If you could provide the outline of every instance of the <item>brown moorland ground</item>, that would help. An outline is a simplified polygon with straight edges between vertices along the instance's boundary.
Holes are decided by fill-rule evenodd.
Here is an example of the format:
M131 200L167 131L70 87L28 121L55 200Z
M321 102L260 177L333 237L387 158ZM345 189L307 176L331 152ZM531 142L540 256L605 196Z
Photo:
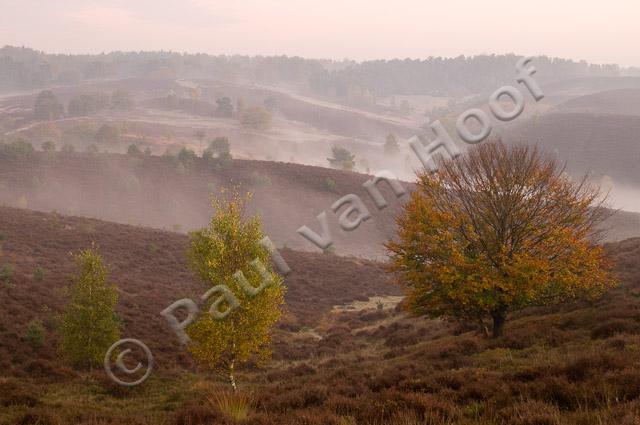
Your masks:
M378 295L398 295L398 290L382 273L379 264L358 259L283 250L283 255L294 271L286 280L289 313L274 332L274 361L264 369L246 368L239 373L241 391L250 393L253 407L245 424L519 424L640 424L640 261L640 238L606 245L616 262L623 285L596 302L530 309L511 316L503 338L488 341L473 327L411 317L396 308L335 311L331 307ZM94 220L0 207L0 235L2 242L0 297L0 424L236 424L209 400L225 384L193 365L157 313L177 297L197 297L201 288L183 263L188 238L179 234ZM110 383L101 371L77 371L65 365L56 352L56 317L65 301L62 290L74 268L69 253L85 247L95 240L111 268L110 280L119 287L120 299L118 309L124 320L123 336L140 338L149 345L157 359L157 371L140 387L125 389ZM45 345L34 348L25 340L26 323L36 317L45 323ZM41 266L44 278L38 280L33 272Z
M160 364L174 365L181 362L184 357L174 336L159 313L174 301L186 297L196 300L206 291L186 265L187 235L95 220L2 207L0 211L0 235L2 246L0 258L2 305L0 320L0 368L12 375L29 376L30 358L35 354L21 337L21 331L31 319L41 319L48 330L52 330L65 302L65 289L74 271L72 253L96 244L110 268L110 281L118 286L120 312L124 322L125 335L146 341ZM306 253L286 249L281 252L293 272L286 277L288 314L281 327L295 331L314 324L335 305L368 298L377 295L399 295L399 290L383 273L380 265L363 259L340 257L334 255ZM55 374L59 363L53 338L37 352L40 368ZM39 268L44 276L41 280L34 276Z

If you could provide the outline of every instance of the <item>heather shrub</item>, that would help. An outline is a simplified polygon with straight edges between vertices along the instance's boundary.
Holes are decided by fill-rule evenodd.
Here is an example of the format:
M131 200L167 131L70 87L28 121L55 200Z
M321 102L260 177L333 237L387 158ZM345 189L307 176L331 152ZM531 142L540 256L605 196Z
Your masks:
M177 411L174 415L172 425L191 425L214 424L225 424L224 420L219 413L215 411L211 405L206 403L205 404L195 401L190 401L177 410Z
M4 407L15 406L27 406L31 407L35 406L39 403L37 390L29 386L25 383L13 381L4 382L0 380L2 391L0 391L0 406Z
M606 339L618 334L629 333L637 333L640 328L637 322L626 319L611 319L595 327L591 332L591 339Z
M514 425L558 425L562 424L560 410L555 405L535 400L526 400L519 402L507 409L505 409L499 414L505 421Z

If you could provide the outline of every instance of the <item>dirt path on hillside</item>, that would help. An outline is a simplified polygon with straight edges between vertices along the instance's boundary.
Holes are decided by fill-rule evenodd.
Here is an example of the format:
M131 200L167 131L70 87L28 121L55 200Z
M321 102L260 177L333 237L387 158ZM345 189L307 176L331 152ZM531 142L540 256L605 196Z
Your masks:
M287 96L295 100L316 106L344 112L348 112L358 114L367 118L398 126L401 126L413 131L419 129L418 123L411 120L396 116L386 115L376 113L328 101L301 95L286 89L265 85L257 84L250 85L255 88L271 91ZM198 83L188 80L176 80L175 82L183 87L192 89L198 87Z

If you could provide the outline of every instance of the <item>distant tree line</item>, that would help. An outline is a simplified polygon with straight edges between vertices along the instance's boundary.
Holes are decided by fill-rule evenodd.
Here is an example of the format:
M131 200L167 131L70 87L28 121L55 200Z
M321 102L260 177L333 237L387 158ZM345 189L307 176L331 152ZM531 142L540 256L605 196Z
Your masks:
M453 58L432 57L421 60L404 59L365 61L360 63L352 61L325 61L283 56L215 56L203 54L185 54L173 52L116 52L98 55L73 55L49 54L26 48L6 46L0 50L0 90L30 89L63 83L67 84L90 80L113 78L209 78L213 75L222 81L242 78L265 84L282 83L293 83L304 86L316 94L338 97L345 97L357 92L364 96L385 96L391 94L463 95L492 89L502 81L512 77L512 68L517 58L516 54L498 55L460 56ZM541 56L534 59L542 77L556 80L592 76L640 75L639 68L621 68L616 65L599 65Z

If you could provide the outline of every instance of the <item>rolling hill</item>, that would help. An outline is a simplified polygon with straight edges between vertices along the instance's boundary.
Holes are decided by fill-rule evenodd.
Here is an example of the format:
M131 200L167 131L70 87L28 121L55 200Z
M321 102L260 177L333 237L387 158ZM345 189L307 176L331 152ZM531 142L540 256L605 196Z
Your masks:
M637 186L640 181L640 170L637 166L640 156L640 116L569 112L571 113L548 113L526 121L505 134L504 141L528 141L539 144L547 150L556 153L561 160L567 161L567 171L578 174L589 172L597 176L608 176L621 183Z
M126 335L144 340L154 352L160 364L175 364L183 360L184 351L179 349L179 343L159 313L174 301L187 297L197 300L205 288L186 266L187 236L182 234L77 217L0 207L0 233L2 249L0 257L1 278L0 289L3 306L0 319L0 366L5 373L19 376L29 372L29 363L34 352L18 334L34 318L40 318L51 330L65 301L64 290L74 269L72 253L87 248L94 242L110 267L109 280L119 287L119 309L123 319ZM313 253L306 253L285 249L280 252L292 271L286 278L288 315L283 325L288 329L298 329L314 325L335 306L359 300L363 302L376 295L399 295L399 287L390 284L388 277L381 273L380 265L366 260ZM38 353L43 376L58 377L56 369L60 364L52 339ZM44 276L42 280L34 278L35 269L41 269Z
M636 116L640 115L640 89L626 89L608 90L587 95L574 97L559 105L555 108L556 112L566 112L606 114L632 115Z
M358 259L282 250L283 256L294 272L286 277L288 314L274 332L274 361L264 369L244 368L237 377L242 388L253 388L251 424L317 425L358 423L367 425L432 423L438 425L602 423L633 424L640 420L640 367L636 361L640 340L639 267L640 239L631 239L605 247L615 260L623 285L598 301L529 309L512 315L503 338L485 340L473 324L455 324L409 317L388 301L401 290L382 273L380 264ZM220 388L216 377L196 367L158 315L160 310L178 297L196 297L202 289L183 263L188 238L180 234L95 220L2 207L0 211L0 235L2 240L0 296L2 300L0 324L0 424L164 425L233 424L209 400ZM101 370L77 371L65 364L56 351L57 316L65 301L64 288L74 267L69 253L86 247L94 240L110 266L109 280L117 285L120 298L118 308L123 320L123 336L142 339L154 353L157 368L148 382L129 390L109 382ZM25 336L28 321L39 318L44 323L44 345L34 347ZM381 308L371 301L381 295ZM42 280L33 273L38 267L42 270Z
M0 158L0 202L6 205L43 211L97 218L116 222L184 232L205 226L211 214L210 195L224 188L236 188L254 193L251 211L262 217L265 231L277 246L299 250L321 252L318 248L295 231L304 224L320 234L320 223L316 217L325 210L336 254L378 259L386 257L383 243L394 235L396 218L407 195L398 198L385 182L377 184L389 206L379 211L363 185L372 177L352 172L294 164L234 159L228 167L217 167L198 158L183 163L172 157L77 153L53 153L33 152L26 158ZM337 221L345 206L334 215L331 211L332 204L347 194L357 194L371 213L371 218L351 232L342 230ZM619 240L640 235L639 214L620 213L605 225L610 228L608 240ZM412 183L402 183L408 194L412 189Z
M379 258L385 253L381 243L392 235L395 225L393 218L399 211L402 199L397 199L386 183L379 183L380 189L389 206L379 211L362 185L371 177L351 172L291 164L257 161L233 160L229 167L217 168L198 158L188 162L186 167L174 157L145 156L73 154L58 153L50 156L38 152L23 160L8 159L0 160L0 201L8 205L25 207L42 211L52 211L180 231L191 230L205 225L211 212L210 194L225 188L237 187L254 193L253 211L262 217L266 232L277 245L306 250L319 250L295 231L305 224L320 233L320 225L315 217L323 211L327 212L337 253ZM359 195L373 216L353 232L345 232L337 225L337 218L330 210L331 205L342 196L353 193Z

